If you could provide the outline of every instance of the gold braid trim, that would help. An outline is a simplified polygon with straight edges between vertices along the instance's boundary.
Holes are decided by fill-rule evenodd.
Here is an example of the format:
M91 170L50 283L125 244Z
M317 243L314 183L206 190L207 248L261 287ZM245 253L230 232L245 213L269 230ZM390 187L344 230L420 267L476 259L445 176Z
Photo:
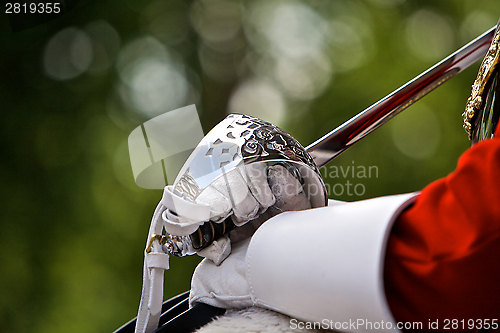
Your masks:
M466 104L465 111L462 115L464 122L463 127L468 134L470 140L472 135L472 119L480 112L482 107L484 107L483 102L483 98L485 94L485 89L492 74L496 68L499 60L500 42L500 29L497 28L489 49L480 66L477 77L473 83L471 95L468 99Z

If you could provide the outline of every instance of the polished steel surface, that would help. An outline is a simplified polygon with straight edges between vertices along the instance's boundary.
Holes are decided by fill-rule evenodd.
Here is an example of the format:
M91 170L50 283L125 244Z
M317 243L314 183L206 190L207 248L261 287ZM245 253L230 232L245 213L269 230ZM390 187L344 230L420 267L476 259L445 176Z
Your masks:
M145 252L149 251L154 240L158 241L165 252L179 257L196 253L212 245L214 240L219 240L229 232L251 221L244 231L231 232L231 241L236 242L237 237L248 237L251 230L273 216L285 211L309 209L326 206L328 202L328 195L320 172L312 158L301 144L290 135L275 125L254 117L236 114L230 114L205 136L191 154L181 169L171 189L167 186L161 203L166 209L160 214L168 236L153 235ZM201 206L210 208L207 214L189 214ZM220 242L208 252L218 251L221 256L226 253Z
M317 177L321 179L320 173L312 159L303 146L290 135L278 127L274 125L257 118L244 115L230 114L205 136L192 153L181 169L174 183L174 188L187 195L190 199L195 200L199 194L217 178L236 167L262 161L292 161L307 166L316 173Z
M393 92L313 143L306 148L318 167L323 166L358 141L385 123L418 100L436 88L474 63L485 55L493 38L495 31L495 26L471 42Z

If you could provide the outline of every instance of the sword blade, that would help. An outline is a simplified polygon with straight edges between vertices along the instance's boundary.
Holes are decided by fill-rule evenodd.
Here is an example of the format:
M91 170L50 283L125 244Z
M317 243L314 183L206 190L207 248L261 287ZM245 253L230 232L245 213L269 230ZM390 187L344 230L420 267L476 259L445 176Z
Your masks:
M361 112L310 145L306 147L318 167L323 166L354 144L382 125L421 98L480 59L486 54L495 32L495 26L460 49L371 106Z

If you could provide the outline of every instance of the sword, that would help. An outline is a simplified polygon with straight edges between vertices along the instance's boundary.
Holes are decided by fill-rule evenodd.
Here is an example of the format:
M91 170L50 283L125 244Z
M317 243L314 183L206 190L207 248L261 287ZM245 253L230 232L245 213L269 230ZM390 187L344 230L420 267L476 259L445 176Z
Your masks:
M306 148L318 167L323 166L360 140L391 119L418 100L454 76L460 73L485 55L493 38L497 26L495 26L435 65L366 109L308 146Z
M145 254L145 270L143 291L137 321L136 332L156 329L162 311L163 277L163 270L168 269L168 253L181 256L194 253L209 245L214 240L236 227L231 216L226 227L226 220L229 215L224 216L224 221L219 221L216 227L214 222L210 221L211 205L203 203L196 204L192 191L197 196L201 192L197 181L204 182L203 189L214 183L220 174L225 172L224 167L236 162L231 167L236 169L242 158L237 152L230 153L231 146L245 145L245 157L249 158L250 162L265 161L262 156L268 158L270 154L262 155L258 148L263 146L259 142L270 141L269 137L274 138L273 130L277 132L275 126L250 117L241 115L232 116L217 125L202 141L204 150L197 150L188 158L186 171L172 188L166 187L162 200L158 206L151 223L148 245ZM496 26L429 69L310 145L306 148L318 167L322 166L437 87L462 71L485 55L493 38ZM209 158L211 163L216 158L212 155L215 146L223 146L217 157L233 153L230 160L217 160L217 170L211 165L208 173L204 167L197 170L193 167ZM135 132L139 135L144 135L144 141L139 140L136 146L147 147L152 163L154 160L144 125ZM306 156L299 145L294 145L287 151L288 157ZM276 136L283 142L294 142L293 139L281 131ZM241 176L241 182L233 181L232 186L243 186L248 193L246 179ZM224 180L228 195L231 199L231 207L235 207L228 181ZM135 322L130 323L115 332L122 332L133 329ZM189 223L179 223L182 214L191 216ZM216 260L222 261L229 254L221 252ZM272 146L271 151L280 150L281 143L273 142L277 147ZM193 238L196 233L199 244L194 248ZM273 195L274 200L265 208L268 212L276 201ZM232 133L238 125L241 132L236 136ZM181 224L187 224L190 229L179 230ZM149 257L154 259L156 265L151 267ZM179 231L178 236L167 230L168 225L170 230ZM263 172L264 180L268 183L268 174ZM192 170L197 171L199 176L195 179L192 175L197 173ZM324 193L318 195L325 201ZM162 235L165 227L168 235ZM228 142L225 138L239 141ZM149 273L148 267L152 268L153 273ZM151 253L153 243L156 249ZM277 206L276 212L283 211ZM202 229L208 223L209 228ZM252 136L252 141L245 139ZM317 207L324 205L317 202ZM253 127L247 126L250 121ZM181 295L178 300L185 299ZM221 169L221 173L214 173ZM231 215L235 212L229 211Z

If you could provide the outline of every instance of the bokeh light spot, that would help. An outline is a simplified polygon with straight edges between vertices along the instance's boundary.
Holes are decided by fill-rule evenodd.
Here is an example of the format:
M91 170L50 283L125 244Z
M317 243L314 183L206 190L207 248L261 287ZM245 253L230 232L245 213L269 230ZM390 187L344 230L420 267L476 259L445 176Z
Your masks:
M363 39L361 35L357 30L355 26L339 19L334 19L330 24L330 38L331 42L330 51L332 61L334 65L334 70L337 72L344 72L355 69L363 64L367 58L367 54Z
M117 68L122 81L118 89L120 95L124 103L132 109L151 117L176 108L183 106L186 101L190 87L185 75L184 66L181 61L172 57L165 46L153 37L145 37L134 41L125 46L120 52L117 63Z
M469 41L475 38L483 33L492 27L497 23L498 18L493 14L489 12L477 10L469 13L466 17L461 26L460 31L461 38L464 43Z
M170 45L174 45L182 42L186 40L190 31L190 27L187 11L188 2L178 1L158 0L150 3L143 11L140 21L143 28L160 40Z
M410 107L410 109L406 110L391 121L391 131L393 141L396 147L404 154L416 160L426 159L432 157L438 147L440 140L440 131L439 120L432 110L420 102Z
M392 7L397 6L405 2L405 0L368 0L372 3L379 6L384 7Z
M120 47L120 37L117 31L107 22L103 20L99 20L88 24L85 28L85 32L90 36L94 52L94 56L88 72L95 73L103 72L109 69L114 62Z
M454 41L454 36L453 29L447 19L435 12L427 9L423 9L414 13L408 20L406 26L406 34L407 42L411 51L418 57L426 61L435 61L443 58L453 51Z
M289 98L299 100L307 100L315 98L321 94L330 83L333 73L331 61L326 52L329 41L329 24L323 17L312 8L305 4L295 1L266 2L261 1L253 4L249 10L248 18L245 22L245 32L255 51L247 56L247 61L251 69L259 76L272 78Z
M282 122L286 113L286 107L284 99L280 90L275 87L269 80L255 78L247 81L240 85L231 97L229 104L229 113L236 113L254 116L279 126Z
M209 0L198 0L193 4L191 12L191 20L198 33L206 42L219 43L233 39L237 34L241 27L242 11L238 3L233 1Z
M46 46L43 58L43 64L46 74L50 77L57 80L68 80L77 77L86 71L89 67L93 58L93 50L91 40L87 34L83 31L74 27L70 27L63 30L54 35L49 41Z
M249 18L249 22L250 26L247 32L251 41L258 46L262 47L263 37L265 40L266 46L270 48L270 52L275 56L301 57L316 52L324 47L328 30L326 22L321 16L308 6L299 2L293 1L287 1L285 2L270 3L262 2L256 4L251 11ZM257 37L252 31L257 32Z
M315 59L308 59L309 61L302 61L292 58L282 58L278 60L275 72L275 77L280 84L287 95L292 98L306 100L315 98L323 92L330 82L332 70L329 60L324 54L318 53Z

